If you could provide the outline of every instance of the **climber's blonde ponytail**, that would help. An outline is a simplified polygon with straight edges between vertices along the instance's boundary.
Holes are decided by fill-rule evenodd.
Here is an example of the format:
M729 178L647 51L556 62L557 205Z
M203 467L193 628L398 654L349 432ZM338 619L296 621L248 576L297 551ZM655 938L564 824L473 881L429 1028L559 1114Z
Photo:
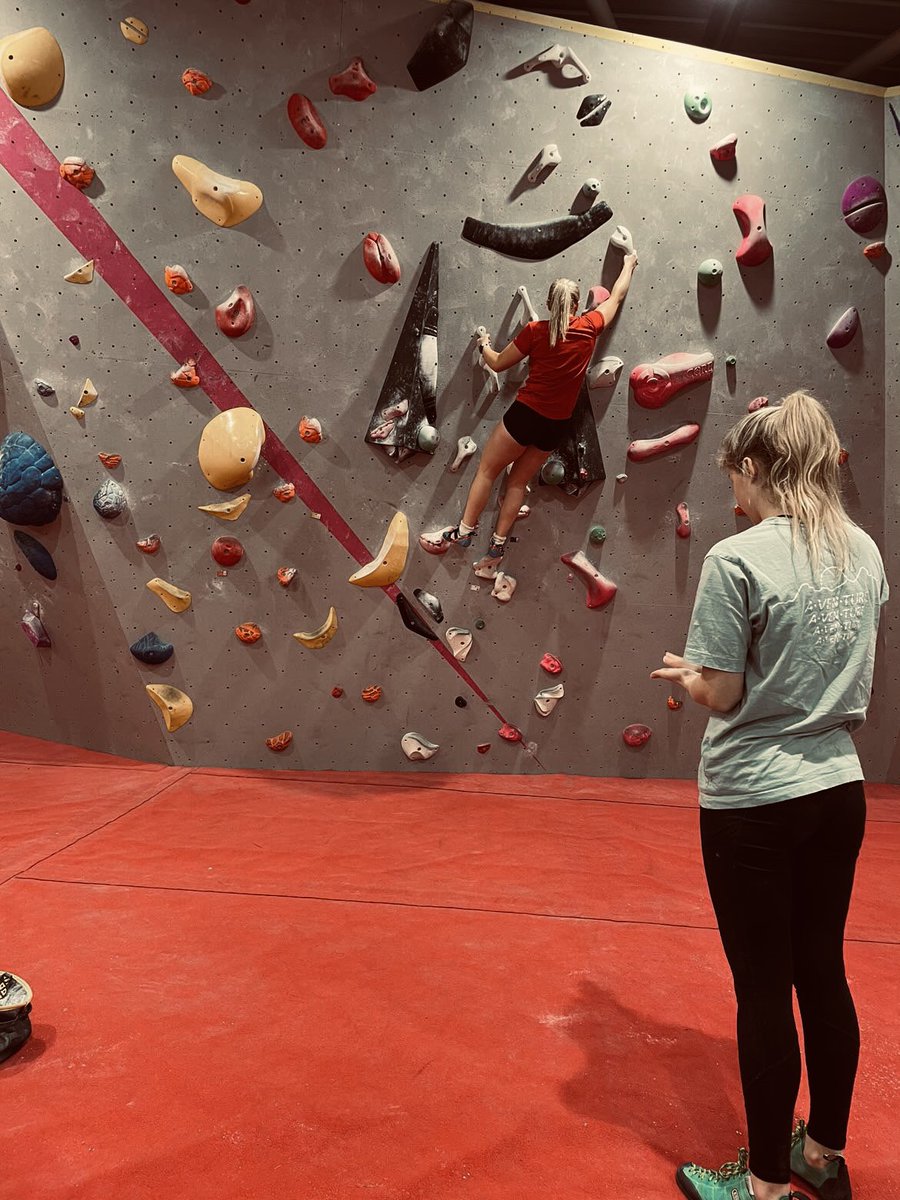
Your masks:
M550 310L549 333L550 346L555 346L558 341L565 341L568 327L571 317L577 309L580 297L580 289L577 283L569 279L559 278L551 284L548 294L547 303Z

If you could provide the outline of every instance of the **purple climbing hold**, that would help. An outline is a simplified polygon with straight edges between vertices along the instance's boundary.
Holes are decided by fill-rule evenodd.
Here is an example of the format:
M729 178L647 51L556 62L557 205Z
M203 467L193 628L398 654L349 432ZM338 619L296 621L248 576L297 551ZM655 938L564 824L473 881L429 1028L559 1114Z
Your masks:
M35 602L30 610L25 612L21 619L21 627L23 631L36 648L47 648L51 646L51 639L40 617L40 605Z
M26 432L14 432L7 435L0 444L0 517L11 524L40 526L51 523L58 515L61 507L63 480L48 451Z
M844 191L841 203L841 210L847 225L856 232L861 234L869 232L885 221L887 210L887 198L882 184L872 176L863 176L852 181Z
M832 349L839 349L849 344L859 330L860 322L859 311L854 307L849 307L841 316L832 327L827 337L827 345Z
M40 541L29 534L16 530L14 536L16 542L26 559L38 574L51 581L56 579L58 573L53 557Z

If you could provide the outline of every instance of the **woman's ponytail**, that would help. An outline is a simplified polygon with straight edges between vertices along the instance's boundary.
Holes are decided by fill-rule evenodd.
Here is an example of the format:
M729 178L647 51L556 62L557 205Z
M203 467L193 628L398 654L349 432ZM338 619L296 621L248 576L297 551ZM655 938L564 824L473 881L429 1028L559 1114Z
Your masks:
M559 278L552 283L548 294L547 303L550 310L549 339L551 347L556 345L558 341L565 341L569 322L578 305L580 297L580 289L578 284L570 279Z

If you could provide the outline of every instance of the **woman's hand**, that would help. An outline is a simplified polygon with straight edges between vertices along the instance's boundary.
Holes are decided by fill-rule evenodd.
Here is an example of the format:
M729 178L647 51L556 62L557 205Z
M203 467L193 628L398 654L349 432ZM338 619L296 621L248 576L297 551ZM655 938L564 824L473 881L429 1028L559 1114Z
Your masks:
M638 264L638 257L636 252L633 252L624 256L623 262L623 266L628 267L632 273Z
M665 666L652 672L650 677L656 679L665 679L682 687L690 693L690 683L701 676L701 668L694 664L689 663L683 658L670 652L665 652L663 659Z
M733 673L696 665L673 653L667 651L663 658L665 666L651 673L651 678L664 679L684 688L694 701L716 713L730 712L740 703L744 694L745 682L743 672Z

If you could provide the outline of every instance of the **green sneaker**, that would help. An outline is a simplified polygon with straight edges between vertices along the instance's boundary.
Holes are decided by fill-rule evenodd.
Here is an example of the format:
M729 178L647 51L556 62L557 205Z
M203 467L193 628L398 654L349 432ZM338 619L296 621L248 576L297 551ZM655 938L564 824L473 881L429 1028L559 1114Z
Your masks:
M675 1178L679 1188L689 1200L754 1200L750 1185L747 1150L741 1147L737 1162L726 1163L718 1170L711 1170L692 1163L682 1164L676 1172ZM780 1200L805 1200L805 1198L788 1190Z
M821 1200L852 1200L852 1192L849 1174L845 1160L839 1155L824 1168L818 1168L809 1164L804 1157L804 1148L807 1131L805 1120L799 1119L794 1131L791 1149L791 1169L794 1175L814 1188Z

